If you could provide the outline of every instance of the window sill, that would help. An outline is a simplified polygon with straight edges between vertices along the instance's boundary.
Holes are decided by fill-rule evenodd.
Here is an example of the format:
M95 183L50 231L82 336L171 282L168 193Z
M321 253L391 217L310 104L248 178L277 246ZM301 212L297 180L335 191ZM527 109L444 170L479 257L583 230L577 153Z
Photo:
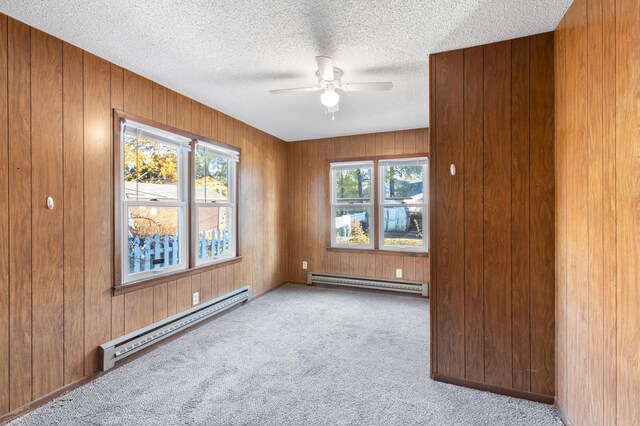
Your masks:
M242 255L219 262L207 264L184 270L179 271L164 275L150 278L125 284L115 285L113 288L113 296L115 296L128 293L159 284L191 276L200 273L216 269L238 263L242 261Z
M394 250L366 249L360 249L341 247L336 247L328 246L325 250L329 252L348 253L370 254L381 255L387 255L400 256L415 257L428 258L430 253L425 252Z

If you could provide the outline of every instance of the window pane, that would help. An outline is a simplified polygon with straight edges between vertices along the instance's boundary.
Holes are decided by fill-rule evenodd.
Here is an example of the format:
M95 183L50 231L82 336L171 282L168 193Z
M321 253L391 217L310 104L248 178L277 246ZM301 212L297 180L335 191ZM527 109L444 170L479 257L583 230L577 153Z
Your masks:
M195 153L194 159L195 173L195 198L196 202L206 202L206 193L205 186L206 178L207 160L207 156L205 150L197 149Z
M214 155L209 155L207 171L206 202L215 201L226 202L228 199L228 180L229 160L225 158Z
M176 265L180 263L179 221L180 207L138 206L128 208L128 261L130 274Z
M337 244L354 245L370 245L370 212L368 207L340 207L335 209L335 226L334 224L335 239Z
M229 167L229 159L218 156L201 148L196 150L195 161L195 196L197 202L226 202L230 199L228 197Z
M371 168L353 168L355 169L339 170L334 171L335 189L336 204L346 204L369 203L371 198L371 176L372 172Z
M140 137L124 135L124 163L125 197L131 200L155 200L174 201L178 199L178 148Z
M421 207L384 207L383 218L384 246L395 247L412 247L419 248L423 246L423 229L423 219L424 209Z
M198 259L206 259L231 253L230 236L229 232L231 220L232 209L228 207L207 207L198 207L198 233L197 246Z
M423 183L423 166L419 165L405 166L388 166L384 167L385 203L390 204L396 204L415 203L419 204L424 202Z

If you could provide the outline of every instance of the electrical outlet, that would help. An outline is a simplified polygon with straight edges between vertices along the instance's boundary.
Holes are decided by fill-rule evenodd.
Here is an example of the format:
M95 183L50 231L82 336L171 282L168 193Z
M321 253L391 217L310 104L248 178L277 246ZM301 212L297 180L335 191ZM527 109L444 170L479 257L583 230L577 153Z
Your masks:
M403 273L402 269L396 269L396 278L402 278L403 274Z
M194 292L192 295L192 305L196 305L199 304L199 292Z
M302 264L302 268L303 270L307 270L308 269L308 265L307 261L303 261Z

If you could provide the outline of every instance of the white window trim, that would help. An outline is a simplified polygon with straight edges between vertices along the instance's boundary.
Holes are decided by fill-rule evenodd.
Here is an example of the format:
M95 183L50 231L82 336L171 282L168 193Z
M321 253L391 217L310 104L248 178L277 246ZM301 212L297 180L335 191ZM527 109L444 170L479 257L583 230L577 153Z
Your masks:
M229 159L228 174L228 200L225 202L196 202L194 197L194 221L192 233L192 244L195 255L195 267L209 265L223 262L237 257L237 227L236 223L237 211L237 165L239 161L239 152L230 150L202 141L197 141L193 156L195 155L199 146L203 146L208 150L221 157ZM229 238L229 253L201 259L197 255L199 249L198 245L199 221L199 207L212 207L229 208L228 226ZM191 173L196 173L194 169Z
M189 242L187 238L188 230L189 205L188 200L189 173L188 160L188 139L175 135L178 157L178 201L140 201L127 199L124 176L124 169L125 165L124 156L125 138L127 134L125 126L134 127L139 126L145 136L153 138L154 128L128 120L123 120L121 124L120 141L120 183L121 205L121 270L123 286L147 279L166 275L177 271L189 269ZM178 207L178 233L180 252L178 264L167 267L136 273L129 273L128 232L129 227L128 220L128 209L133 206L168 207ZM156 140L163 145L173 145L167 138L168 132L157 130L159 138Z
M357 162L338 162L330 164L330 197L331 219L330 227L331 235L331 247L349 249L362 249L373 250L375 238L375 217L374 198L375 178L374 161L359 161ZM369 212L369 236L370 242L368 245L356 244L341 244L336 241L335 223L336 219L336 208L348 207L366 208ZM354 204L342 203L336 203L336 171L354 168L369 168L371 171L371 191L369 203L358 203Z
M427 157L410 157L390 160L378 161L378 210L379 218L378 231L379 235L378 244L379 250L390 251L428 253L429 229L429 225L428 221L429 215L429 202L428 198L429 194L429 163ZM386 246L384 243L384 208L404 207L408 208L415 207L423 207L423 241L422 246L418 247L406 246ZM415 165L417 161L422 161L423 175L423 203L413 203L399 204L385 203L385 189L384 168L391 164L400 166L405 165Z

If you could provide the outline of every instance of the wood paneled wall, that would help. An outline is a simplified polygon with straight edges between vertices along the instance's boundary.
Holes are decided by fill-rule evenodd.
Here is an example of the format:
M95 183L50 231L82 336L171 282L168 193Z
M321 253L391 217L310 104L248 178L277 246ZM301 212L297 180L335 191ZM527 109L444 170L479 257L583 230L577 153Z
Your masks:
M636 0L575 0L555 32L556 96L556 280L557 404L569 425L640 425L640 406L637 402L640 384L640 250L640 70L640 3Z
M435 378L548 401L554 394L554 172L553 130L554 100L553 33L540 35L440 54L431 55L431 199L435 201L431 213L431 252L432 373ZM450 164L456 165L455 177L450 172Z
M399 268L403 269L403 277L408 280L427 281L429 272L429 259L425 257L415 257L401 254L395 255L328 251L329 241L329 200L327 192L329 188L329 165L328 160L387 155L403 155L428 152L429 129L414 130L380 133L287 143L289 174L289 252L288 275L289 282L306 283L308 272L335 273L384 278L395 278L395 269ZM308 261L308 270L302 270L302 261Z
M97 345L191 307L191 293L198 290L202 302L249 283L256 295L286 281L286 242L286 221L287 167L287 146L277 139L144 78L10 18L0 14L0 236L0 417L95 372ZM112 293L112 205L112 107L240 147L239 206L241 262L114 297ZM53 196L56 208L47 211L45 201L47 196Z

